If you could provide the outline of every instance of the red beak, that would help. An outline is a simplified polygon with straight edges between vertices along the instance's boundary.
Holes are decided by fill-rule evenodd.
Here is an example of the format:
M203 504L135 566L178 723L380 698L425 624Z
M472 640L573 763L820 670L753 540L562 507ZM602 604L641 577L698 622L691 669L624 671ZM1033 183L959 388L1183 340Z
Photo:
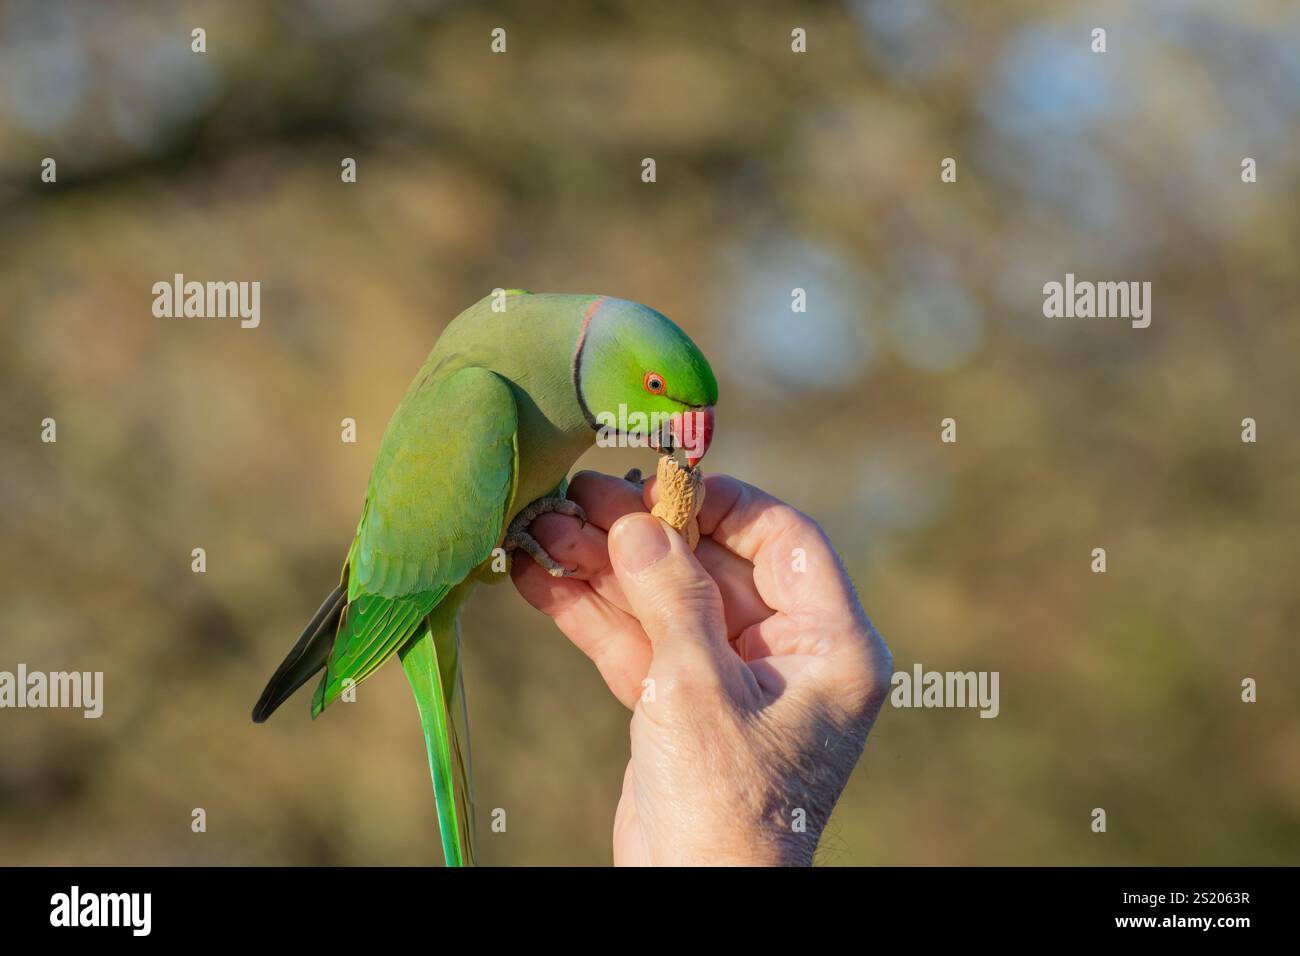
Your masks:
M672 436L674 448L680 448L686 452L688 467L693 468L705 455L711 443L714 429L714 409L710 406L674 415L670 419Z

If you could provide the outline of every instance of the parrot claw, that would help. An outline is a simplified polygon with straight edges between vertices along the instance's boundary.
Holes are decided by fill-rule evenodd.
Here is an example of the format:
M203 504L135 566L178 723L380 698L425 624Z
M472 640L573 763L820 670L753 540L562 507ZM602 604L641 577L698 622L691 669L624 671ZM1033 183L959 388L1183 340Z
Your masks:
M624 477L624 480L628 482L640 485L644 482L644 477L640 468L633 467L629 470Z
M585 526L587 519L584 510L575 502L566 498L539 498L520 511L507 529L507 536L526 531L534 520L544 514L556 513L574 517L579 520L581 526Z
M560 578L569 577L575 574L577 569L570 569L554 559L528 531L516 531L507 536L505 540L505 551L523 550L528 554L553 577Z
M580 527L585 527L587 520L584 510L576 503L566 498L540 498L524 508L508 526L504 541L505 551L523 550L527 553L552 576L559 578L573 576L577 570L568 568L553 558L528 530L532 522L542 514L553 513L563 514L576 518L580 523Z

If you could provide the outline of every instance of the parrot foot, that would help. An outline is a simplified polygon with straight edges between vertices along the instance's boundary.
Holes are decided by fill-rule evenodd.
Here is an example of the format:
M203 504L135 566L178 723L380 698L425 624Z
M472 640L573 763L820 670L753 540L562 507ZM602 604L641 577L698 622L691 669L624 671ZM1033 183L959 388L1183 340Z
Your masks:
M642 484L644 481L644 477L640 468L634 468L629 469L624 478L625 481L636 484Z
M573 575L577 570L567 568L550 555L529 531L532 521L543 514L552 513L562 514L577 518L583 527L588 522L585 513L577 503L565 498L540 498L524 508L508 526L504 541L505 551L523 550L528 554L553 577L567 577Z

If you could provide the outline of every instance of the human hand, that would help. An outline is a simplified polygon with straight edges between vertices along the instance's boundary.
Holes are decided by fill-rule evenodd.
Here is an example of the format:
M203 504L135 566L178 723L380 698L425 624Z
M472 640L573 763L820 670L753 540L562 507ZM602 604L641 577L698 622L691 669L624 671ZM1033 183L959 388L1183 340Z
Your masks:
M757 489L728 476L707 475L698 551L693 554L679 535L646 512L658 498L653 478L645 486L585 471L572 480L568 495L585 510L589 523L581 527L564 516L542 516L532 530L549 554L577 571L572 578L553 578L532 561L515 561L511 573L524 599L553 618L563 633L592 659L615 696L631 709L631 754L615 819L613 840L614 864L808 864L887 692L892 668L889 651L868 620L838 557L820 527L811 518Z

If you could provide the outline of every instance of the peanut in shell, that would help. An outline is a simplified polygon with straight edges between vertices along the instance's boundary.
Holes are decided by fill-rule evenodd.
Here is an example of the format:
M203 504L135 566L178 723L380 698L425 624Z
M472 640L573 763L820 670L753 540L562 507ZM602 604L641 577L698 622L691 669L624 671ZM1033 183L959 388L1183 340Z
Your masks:
M702 471L697 467L689 470L672 455L661 455L656 472L660 498L650 513L666 522L682 535L693 550L697 547L700 535L697 519L703 504L705 491Z

